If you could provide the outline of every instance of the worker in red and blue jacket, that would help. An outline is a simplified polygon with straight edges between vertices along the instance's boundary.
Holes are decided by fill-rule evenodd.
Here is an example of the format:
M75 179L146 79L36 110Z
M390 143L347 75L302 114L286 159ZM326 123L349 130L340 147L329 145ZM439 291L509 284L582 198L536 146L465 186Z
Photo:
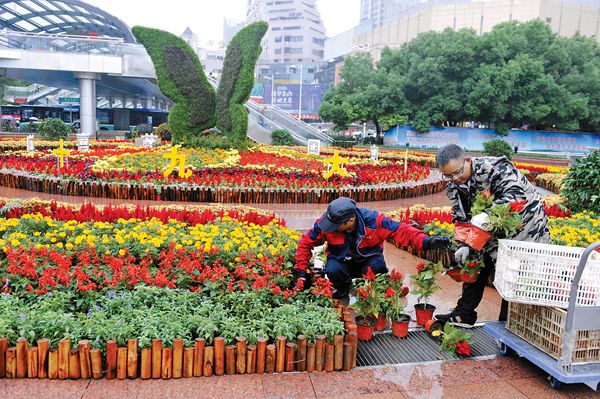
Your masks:
M373 210L362 208L357 208L354 200L346 197L339 197L328 205L327 210L308 232L303 235L298 244L296 255L296 263L294 270L297 278L306 279L308 267L312 256L312 249L327 242L327 260L324 271L334 287L333 298L342 299L348 295L352 286L352 279L367 273L368 266L377 274L389 272L383 256L384 241L390 237L403 248L409 245L419 250L424 249L444 248L450 246L450 238L443 236L429 236L408 224L396 222Z

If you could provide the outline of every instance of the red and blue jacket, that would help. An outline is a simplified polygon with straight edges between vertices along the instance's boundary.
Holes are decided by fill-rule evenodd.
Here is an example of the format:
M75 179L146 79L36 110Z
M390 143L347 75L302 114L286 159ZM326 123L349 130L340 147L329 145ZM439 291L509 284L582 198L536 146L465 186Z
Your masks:
M357 208L357 218L358 228L356 252L362 257L366 258L383 254L384 242L390 237L402 248L411 245L418 250L422 249L423 241L427 234L408 224L396 222L373 210L362 208ZM295 258L296 264L294 268L300 275L304 275L312 256L312 249L327 242L327 252L328 258L332 258L341 262L349 255L350 245L350 239L346 233L334 232L323 232L316 221L312 228L301 237L297 249Z

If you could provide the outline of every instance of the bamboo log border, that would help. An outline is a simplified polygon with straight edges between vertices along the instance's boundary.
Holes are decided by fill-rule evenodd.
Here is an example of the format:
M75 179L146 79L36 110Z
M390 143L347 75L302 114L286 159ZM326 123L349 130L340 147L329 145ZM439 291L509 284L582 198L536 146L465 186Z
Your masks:
M392 200L416 197L438 193L444 190L445 182L435 176L419 181L379 187L350 187L317 189L309 188L305 189L271 188L248 188L189 186L184 188L179 185L161 186L158 191L153 184L86 181L69 181L58 178L33 175L25 172L2 169L0 173L0 186L50 194L131 200L169 201L235 203L328 203L340 196L348 196L360 202L366 202Z
M224 337L216 337L213 346L208 346L203 338L197 338L192 347L184 347L183 339L174 339L172 347L166 347L160 339L153 339L151 347L139 349L137 339L129 339L124 346L118 346L115 340L108 341L105 356L98 348L90 349L90 340L82 340L75 346L67 339L61 340L57 348L50 348L48 339L39 339L35 348L24 338L18 339L16 346L8 347L8 339L0 338L1 378L96 379L104 378L109 379L169 379L197 377L229 374L274 373L302 371L330 371L348 370L356 367L356 332L350 332L345 335L336 335L330 342L323 336L318 336L315 342L309 342L304 335L298 335L296 342L288 342L285 337L277 337L271 345L266 338L259 338L256 345L247 345L245 337L237 337L235 345L225 345Z

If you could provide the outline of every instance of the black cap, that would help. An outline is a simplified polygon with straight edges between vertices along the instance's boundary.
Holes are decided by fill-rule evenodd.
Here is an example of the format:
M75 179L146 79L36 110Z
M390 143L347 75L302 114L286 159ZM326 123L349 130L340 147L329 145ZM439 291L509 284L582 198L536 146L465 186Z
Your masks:
M356 215L356 204L354 200L347 197L340 197L332 201L328 206L327 211L321 218L318 223L318 224L322 231L327 232L333 232L341 225L345 223Z

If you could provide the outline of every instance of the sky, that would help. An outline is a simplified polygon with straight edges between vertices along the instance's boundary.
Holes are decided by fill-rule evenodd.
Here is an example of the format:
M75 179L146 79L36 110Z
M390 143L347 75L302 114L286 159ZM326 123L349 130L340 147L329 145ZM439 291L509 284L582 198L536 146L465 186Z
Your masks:
M142 25L165 30L180 36L188 25L198 37L201 44L206 44L210 39L216 43L222 39L224 17L240 21L245 19L245 7L248 0L83 0L119 18L129 26ZM317 7L321 15L328 38L357 25L360 17L360 0L316 0Z

